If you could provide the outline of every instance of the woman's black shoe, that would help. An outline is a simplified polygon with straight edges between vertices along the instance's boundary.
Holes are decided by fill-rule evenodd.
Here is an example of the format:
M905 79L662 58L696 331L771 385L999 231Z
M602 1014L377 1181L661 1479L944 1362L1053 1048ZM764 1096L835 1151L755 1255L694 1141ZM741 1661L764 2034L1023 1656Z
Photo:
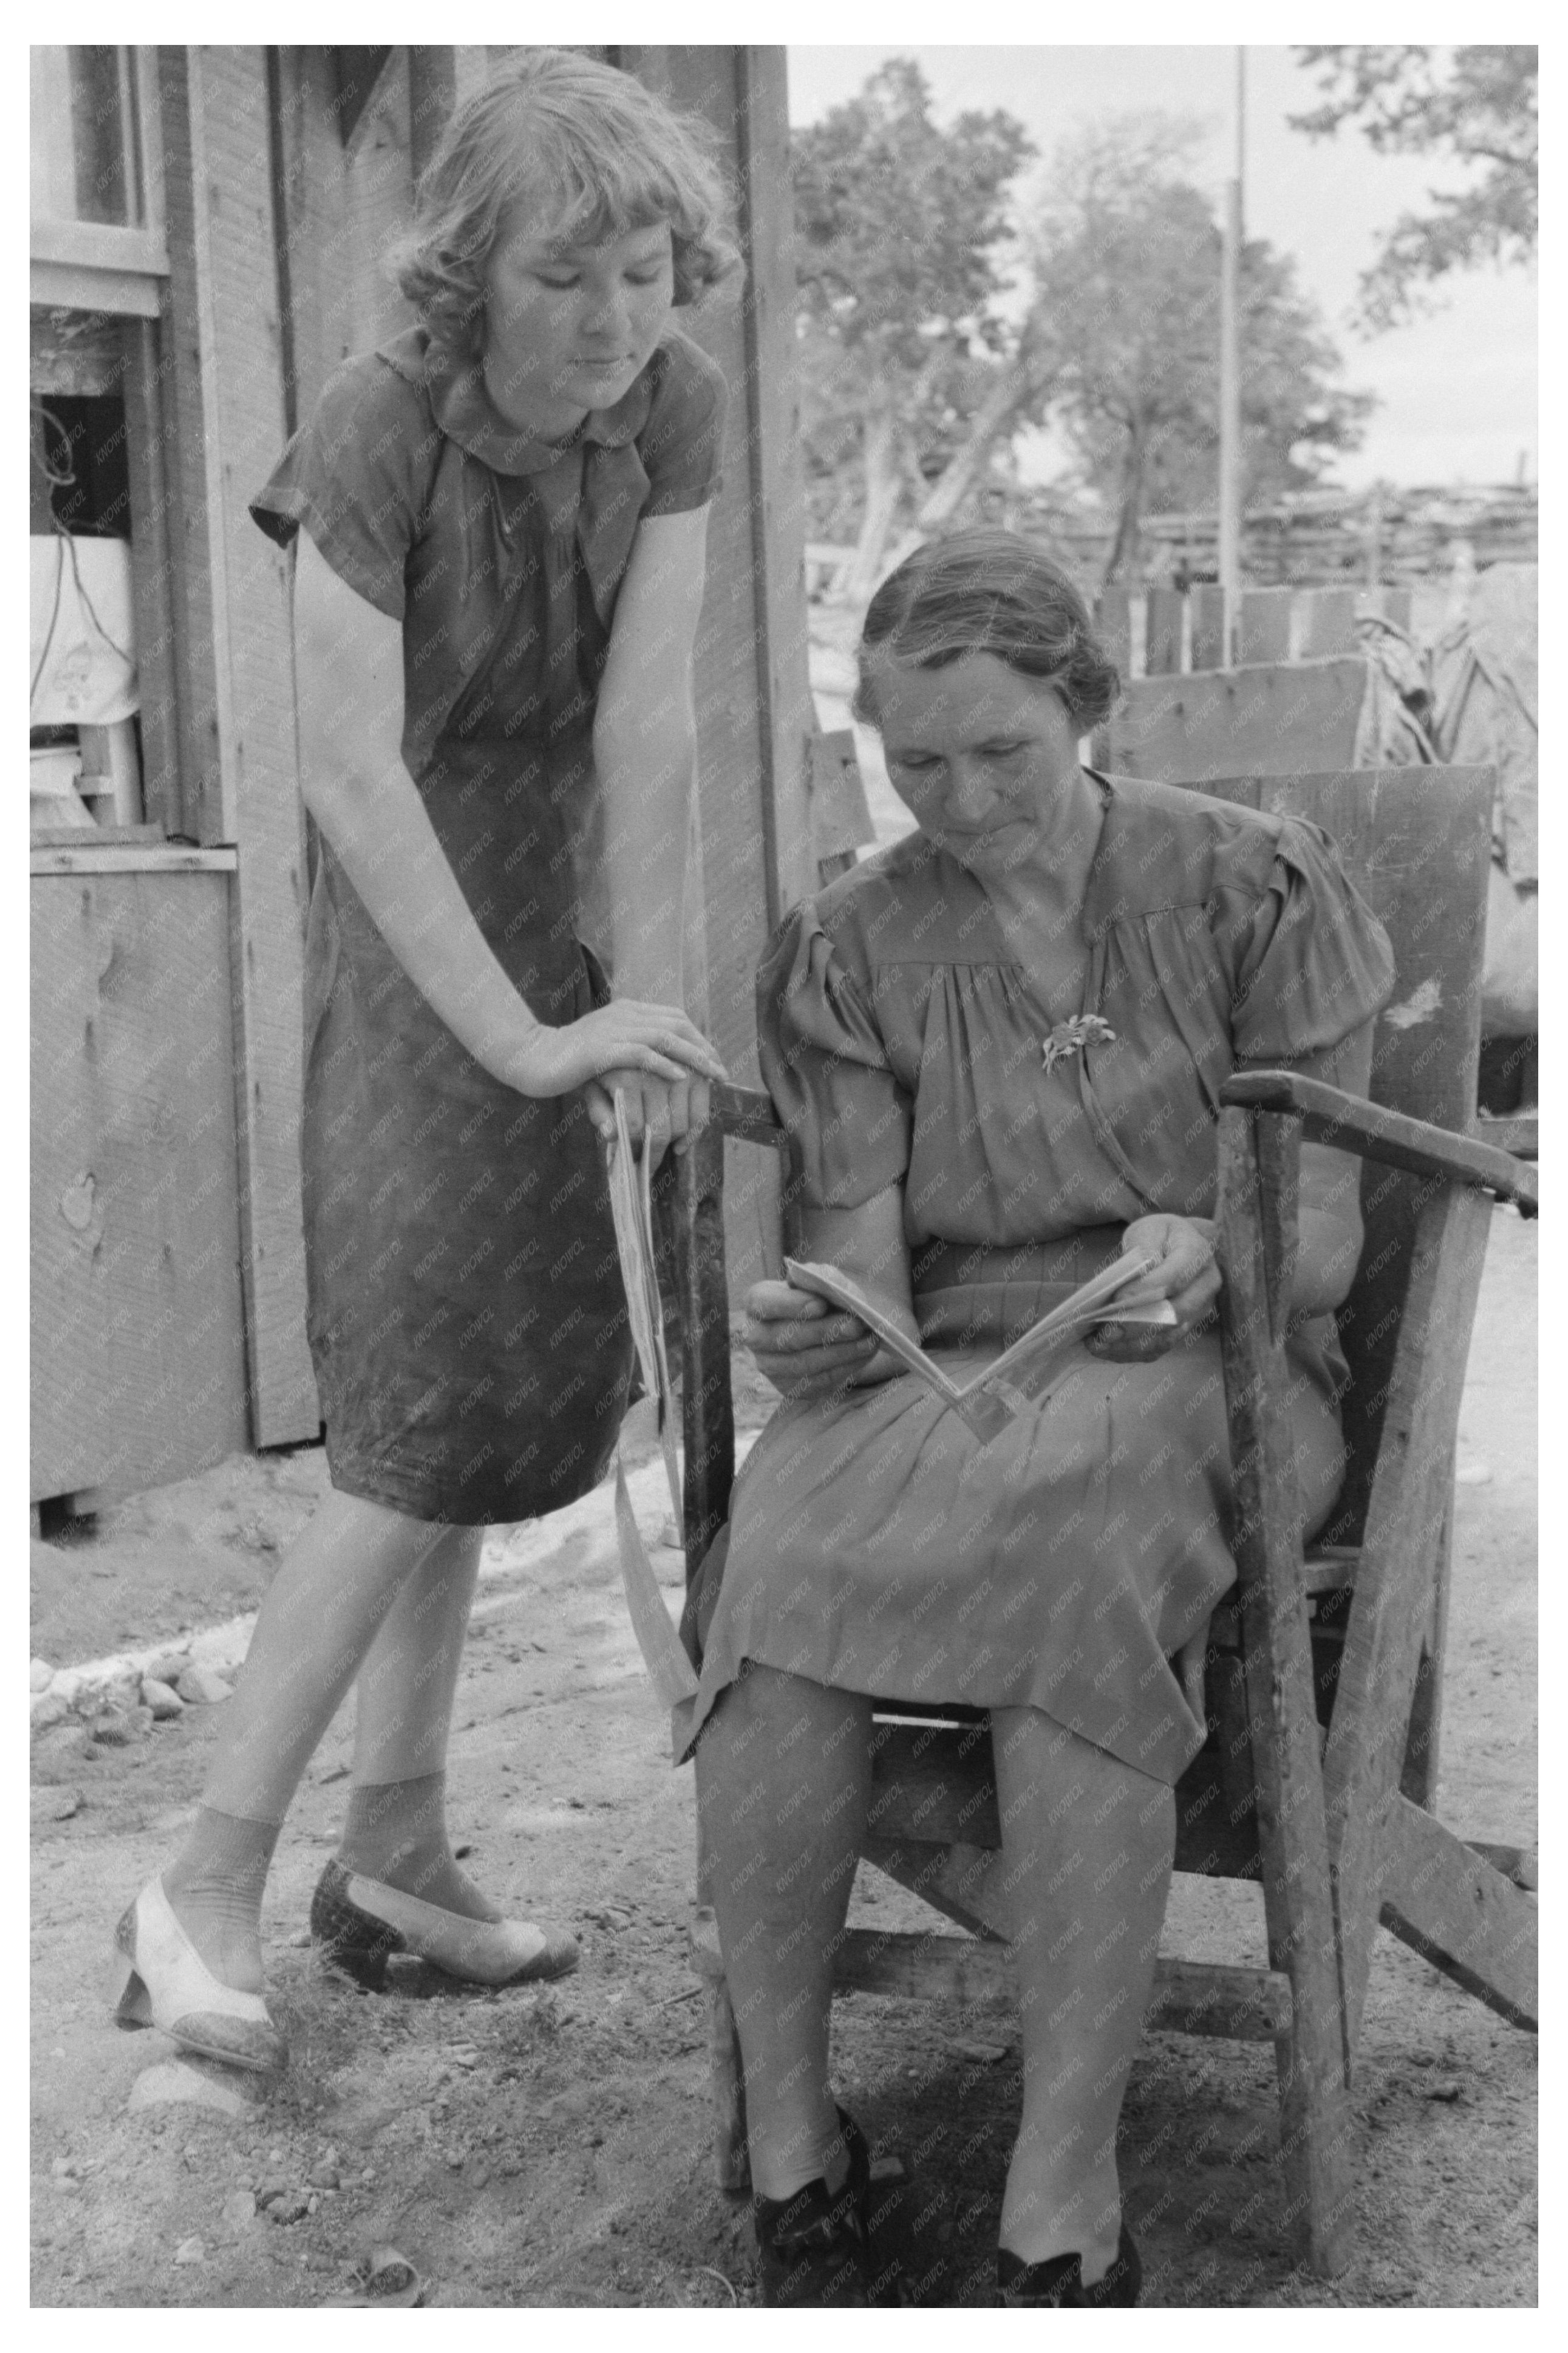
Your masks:
M1141 2263L1132 2237L1123 2222L1117 2254L1104 2278L1085 2285L1081 2277L1081 2257L1075 2252L1028 2264L1006 2249L997 2250L997 2276L1000 2304L1023 2308L1053 2307L1113 2307L1136 2306L1142 2279Z
M869 2152L862 2133L842 2108L837 2113L849 2157L849 2177L836 2194L820 2177L782 2200L755 2196L753 2205L763 2305L768 2307L868 2307L870 2303L868 2205Z

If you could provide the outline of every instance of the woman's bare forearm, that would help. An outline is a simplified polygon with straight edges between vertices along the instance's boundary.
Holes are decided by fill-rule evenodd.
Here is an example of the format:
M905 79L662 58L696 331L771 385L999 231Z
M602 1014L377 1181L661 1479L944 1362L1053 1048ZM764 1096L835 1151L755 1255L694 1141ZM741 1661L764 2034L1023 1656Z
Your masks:
M683 1002L684 896L688 837L696 777L697 748L694 713L688 693L660 711L657 723L638 729L625 705L602 712L595 732L595 756L605 800L606 871L610 894L615 985L618 994L665 1003Z
M802 1254L811 1261L831 1264L846 1274L911 1338L919 1338L913 1306L910 1256L903 1224L903 1187L896 1183L853 1209L807 1208L802 1219ZM890 1377L904 1369L887 1351L880 1349L854 1385L868 1385Z
M445 1025L484 1068L507 1083L513 1082L520 1050L542 1025L486 942L437 836L417 788L400 759L371 776L361 768L307 771L302 780L306 803L391 952Z

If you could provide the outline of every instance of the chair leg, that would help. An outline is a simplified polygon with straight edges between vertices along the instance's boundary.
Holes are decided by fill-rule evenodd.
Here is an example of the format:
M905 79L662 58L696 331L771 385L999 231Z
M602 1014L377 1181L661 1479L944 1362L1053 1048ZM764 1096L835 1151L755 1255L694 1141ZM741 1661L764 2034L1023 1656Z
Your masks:
M1353 2251L1353 2170L1349 2105L1343 2078L1342 2045L1337 2004L1327 2016L1321 2005L1301 1998L1291 1971L1295 1999L1291 2031L1275 2041L1279 2097L1280 2144L1289 2239L1294 2262L1315 2276L1333 2278L1348 2268Z
M726 2191L745 2192L751 2188L742 2052L726 1980L721 1976L709 1980L709 2038L715 2124L715 2161L719 2186Z
M1299 1135L1289 1123L1249 1119L1227 1108L1221 1119L1221 1326L1236 1507L1234 1543L1270 1968L1289 1974L1292 1996L1291 2033L1277 2041L1288 2229L1295 2260L1314 2273L1333 2276L1350 2262L1352 2229L1348 2064L1310 1634L1302 1582L1300 1513L1284 1390L1283 1340L1295 1231Z

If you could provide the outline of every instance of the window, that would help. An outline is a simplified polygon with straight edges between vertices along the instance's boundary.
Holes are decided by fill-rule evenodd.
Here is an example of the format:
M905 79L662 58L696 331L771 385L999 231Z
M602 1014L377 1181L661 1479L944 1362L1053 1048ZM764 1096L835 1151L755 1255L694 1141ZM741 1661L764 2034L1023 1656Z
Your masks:
M155 49L36 46L30 51L30 272L31 793L34 840L90 827L139 835L172 831L167 668L166 586L147 533L153 521L159 321L167 277Z

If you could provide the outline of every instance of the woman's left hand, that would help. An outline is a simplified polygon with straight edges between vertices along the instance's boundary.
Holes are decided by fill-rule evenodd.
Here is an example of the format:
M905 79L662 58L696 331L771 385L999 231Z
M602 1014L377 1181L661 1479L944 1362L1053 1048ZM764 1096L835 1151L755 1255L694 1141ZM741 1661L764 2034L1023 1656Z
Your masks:
M1188 1333L1205 1324L1213 1314L1221 1284L1215 1248L1217 1227L1214 1219L1158 1214L1134 1219L1123 1234L1122 1252L1155 1258L1159 1263L1116 1303L1131 1307L1167 1299L1178 1320L1173 1324L1126 1324L1111 1318L1090 1332L1085 1344L1091 1354L1118 1362L1146 1361L1163 1355Z

